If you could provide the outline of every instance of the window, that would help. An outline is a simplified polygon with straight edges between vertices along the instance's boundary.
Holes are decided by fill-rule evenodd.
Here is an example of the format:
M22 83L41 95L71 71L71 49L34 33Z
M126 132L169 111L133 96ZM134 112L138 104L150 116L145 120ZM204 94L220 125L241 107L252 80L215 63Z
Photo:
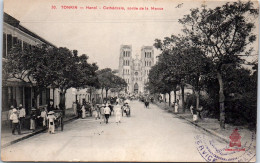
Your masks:
M7 37L7 53L9 53L12 47L12 35L8 34Z
M6 35L7 34L3 33L3 58L6 58Z

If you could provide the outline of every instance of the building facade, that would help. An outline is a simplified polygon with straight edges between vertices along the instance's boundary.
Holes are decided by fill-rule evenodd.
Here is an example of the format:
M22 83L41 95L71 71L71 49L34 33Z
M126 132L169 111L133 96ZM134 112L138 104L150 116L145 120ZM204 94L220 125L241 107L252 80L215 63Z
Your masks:
M121 45L120 49L119 64L119 70L118 75L124 79L128 85L127 86L126 91L129 93L139 94L146 93L145 86L148 81L148 75L151 68L154 64L154 50L152 46L142 46L140 53L141 54L141 58L139 59L137 53L134 59L133 57L132 50L132 46L130 45Z
M3 75L2 80L2 119L6 119L7 113L12 104L15 108L21 104L25 107L27 113L29 113L32 107L38 107L44 105L46 105L49 100L52 99L54 100L54 104L57 105L59 104L58 101L59 94L57 89L54 90L50 88L43 90L41 94L37 97L36 104L34 102L34 86L28 83L18 79L9 77L4 77ZM51 46L55 46L50 43L41 37L22 26L18 20L4 12L3 31L3 48L2 59L3 65L8 59L8 55L11 49L15 44L19 44L23 50L24 46L30 48L39 44L45 44Z

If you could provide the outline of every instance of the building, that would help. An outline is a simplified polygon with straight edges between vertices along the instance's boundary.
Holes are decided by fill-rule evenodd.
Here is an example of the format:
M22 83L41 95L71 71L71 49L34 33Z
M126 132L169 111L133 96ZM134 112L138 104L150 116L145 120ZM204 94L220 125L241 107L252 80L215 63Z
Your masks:
M23 104L26 109L27 113L29 113L31 108L46 105L50 99L53 99L55 105L59 105L59 93L57 89L55 90L48 88L42 91L42 93L37 97L36 104L34 102L34 89L33 85L18 79L14 78L7 77L2 77L2 120L7 118L7 113L11 105L15 107L19 106L19 104ZM44 39L21 25L19 21L13 17L6 13L4 13L3 32L3 45L2 62L5 63L8 59L8 54L13 46L18 43L22 48L27 47L31 48L39 44L44 44L55 47L54 45Z
M139 59L137 53L134 59L133 57L132 50L132 46L130 45L121 45L120 50L119 62L119 66L118 75L124 79L128 85L126 91L129 93L136 93L134 94L141 93L146 93L145 86L145 85L148 81L148 75L151 68L154 64L154 50L152 46L142 46L140 53L141 53L141 58Z

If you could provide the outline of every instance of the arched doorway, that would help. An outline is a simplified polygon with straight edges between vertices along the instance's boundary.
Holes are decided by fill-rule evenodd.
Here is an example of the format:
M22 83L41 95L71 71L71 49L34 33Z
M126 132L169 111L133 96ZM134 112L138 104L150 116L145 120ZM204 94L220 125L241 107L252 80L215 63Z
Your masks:
M136 82L134 85L134 92L137 93L138 93L138 84Z

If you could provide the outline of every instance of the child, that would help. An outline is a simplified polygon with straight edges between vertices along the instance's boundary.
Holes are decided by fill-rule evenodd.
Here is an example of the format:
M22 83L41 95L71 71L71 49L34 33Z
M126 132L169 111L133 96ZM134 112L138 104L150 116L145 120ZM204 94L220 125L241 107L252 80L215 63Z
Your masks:
M49 122L49 128L48 132L52 134L56 133L54 132L55 130L55 126L54 121L56 118L56 116L55 116L53 111L51 111L48 113L48 117L47 118Z

